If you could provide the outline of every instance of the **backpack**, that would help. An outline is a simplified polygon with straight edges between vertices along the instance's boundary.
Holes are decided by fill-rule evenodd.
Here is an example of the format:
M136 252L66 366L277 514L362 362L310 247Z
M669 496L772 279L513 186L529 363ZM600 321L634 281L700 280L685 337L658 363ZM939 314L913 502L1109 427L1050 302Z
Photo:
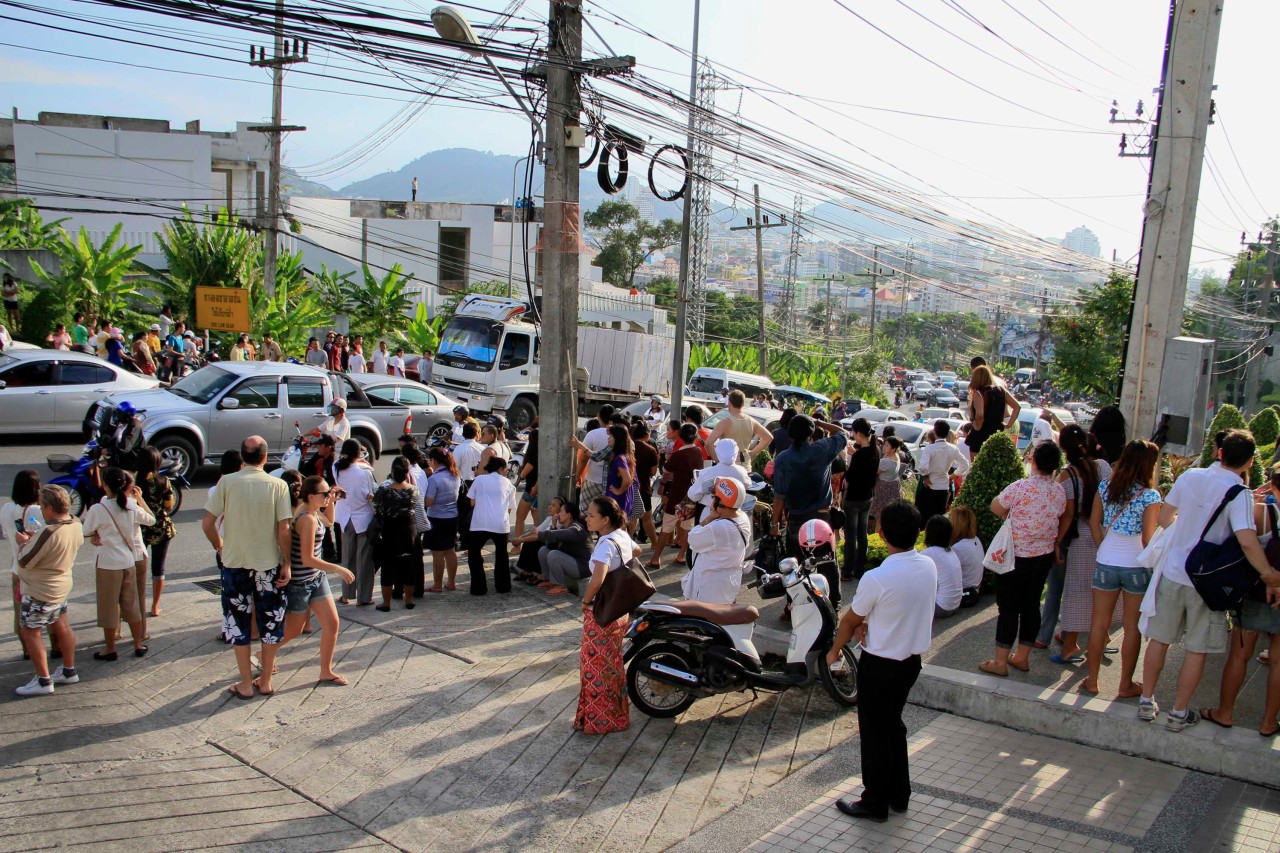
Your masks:
M1261 583L1261 578L1246 557L1233 531L1221 545L1205 541L1205 536L1229 503L1247 487L1238 483L1230 488L1205 526L1200 538L1186 559L1185 567L1193 586L1209 608L1214 611L1238 610L1243 600Z

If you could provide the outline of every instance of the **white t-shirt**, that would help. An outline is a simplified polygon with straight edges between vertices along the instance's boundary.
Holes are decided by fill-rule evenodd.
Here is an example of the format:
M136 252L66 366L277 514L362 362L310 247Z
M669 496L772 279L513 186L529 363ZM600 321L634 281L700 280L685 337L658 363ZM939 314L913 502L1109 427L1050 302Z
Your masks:
M456 448L454 453L459 473L460 480L464 482L477 478L477 468L483 453L484 445L474 439L468 439L463 441Z
M1173 536L1165 553L1164 577L1186 586L1192 586L1185 568L1186 559L1200 539L1206 524L1231 486L1243 483L1241 477L1216 464L1206 469L1190 469L1180 476L1166 498L1166 502L1178 510L1177 520L1166 535ZM1255 530L1253 511L1254 498L1247 486L1237 496L1219 517L1205 537L1206 542L1223 543L1234 531Z
M750 484L750 475L746 468L736 464L728 463L718 463L696 473L694 482L690 487L688 494L688 499L694 502L700 503L709 509L713 506L712 487L716 478L729 478L737 480L745 486Z
M348 372L354 374L362 373L366 372L366 360L359 352L350 352L348 359Z
M10 501L5 503L0 509L0 534L2 534L10 553L11 571L14 576L19 574L18 558L19 550L16 539L17 529L17 524L20 520L31 519L32 513L43 525L43 518L40 512L38 505L34 505L24 512L24 508ZM24 530L33 533L36 529L24 520Z
M510 512L516 505L516 492L509 479L501 473L495 472L476 477L468 491L468 497L474 499L475 503L470 525L470 530L487 532L506 533L510 531Z
M686 597L696 601L721 604L734 604L739 593L746 552L751 539L751 522L743 512L732 519L719 518L704 525L696 525L688 533L689 546L698 556L694 566L682 580L682 590Z
M1050 422L1042 418L1037 418L1033 425L1029 445L1031 448L1043 441L1053 441L1053 430Z
M455 445L462 443L464 441L463 434L463 429L465 425L465 422L460 423L455 421L452 428L452 443Z
M155 524L155 515L141 508L133 498L127 500L127 509L121 510L115 501L105 497L87 510L82 523L85 537L98 533L102 544L97 547L95 561L97 567L110 570L123 570L133 568L138 558L138 527Z
M936 603L941 610L951 611L959 607L963 591L963 571L959 556L952 550L936 546L925 548L921 553L932 560L937 571L937 587Z
M583 443L592 455L609 446L609 436L606 428L600 427L587 433L583 439ZM585 482L605 483L607 471L605 461L601 460L590 459L587 464Z
M394 356L388 360L388 366L392 374L398 377L405 377L405 363L403 358L399 356Z
M980 586L982 581L984 568L983 563L985 553L980 540L976 537L956 541L952 546L952 552L959 560L961 566L963 588L972 588Z
M375 350L370 359L371 368L370 372L375 374L382 375L386 374L389 360L390 360L390 354L379 350Z
M341 444L350 438L351 434L351 426L349 418L344 416L340 423L336 421L334 417L331 416L321 423L319 430L322 435L329 435L334 438L339 450L341 449Z
M938 571L930 559L912 550L891 555L878 567L866 572L849 607L867 620L868 628L864 649L872 654L889 659L902 660L928 651L931 640L931 629L938 584Z
M595 563L604 563L610 572L619 568L632 558L637 547L625 530L620 528L600 538L590 558L593 568Z

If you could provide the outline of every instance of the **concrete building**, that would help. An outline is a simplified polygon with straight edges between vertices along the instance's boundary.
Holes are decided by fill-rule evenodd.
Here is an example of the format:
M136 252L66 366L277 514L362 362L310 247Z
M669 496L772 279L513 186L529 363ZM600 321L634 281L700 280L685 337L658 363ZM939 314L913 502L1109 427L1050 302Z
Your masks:
M203 132L199 121L188 122L183 129L172 128L167 120L46 112L40 112L35 120L0 118L0 161L14 164L15 195L32 198L47 220L66 218L64 226L73 233L83 226L93 241L100 242L118 222L123 224L121 238L125 244L144 246L140 260L151 262L160 256L155 236L163 230L169 217L179 215L183 204L195 213L226 208L240 219L254 219L265 206L269 149L267 137L238 122L234 132Z
M1092 257L1100 257L1101 253L1100 243L1096 235L1088 228L1083 225L1067 233L1062 242L1063 246L1076 252Z

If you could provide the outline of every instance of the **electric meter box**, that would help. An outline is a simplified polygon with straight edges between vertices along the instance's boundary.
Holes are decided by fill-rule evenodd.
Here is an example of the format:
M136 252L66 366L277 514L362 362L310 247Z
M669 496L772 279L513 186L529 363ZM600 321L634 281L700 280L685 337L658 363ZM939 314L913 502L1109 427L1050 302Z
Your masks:
M1167 441L1163 447L1166 452L1178 455L1196 455L1200 453L1204 441L1216 342L1212 340L1186 337L1174 337L1167 342L1157 410L1157 424L1165 422Z

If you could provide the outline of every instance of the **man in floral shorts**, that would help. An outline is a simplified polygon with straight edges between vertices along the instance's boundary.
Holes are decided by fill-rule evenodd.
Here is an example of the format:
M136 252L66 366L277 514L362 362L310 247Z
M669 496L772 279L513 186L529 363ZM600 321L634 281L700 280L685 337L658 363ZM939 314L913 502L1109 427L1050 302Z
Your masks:
M84 535L79 521L70 515L69 496L60 486L44 486L38 494L44 525L37 531L17 533L16 540L20 548L18 563L22 595L19 604L19 630L24 647L32 662L36 677L15 692L24 697L53 694L56 684L74 684L80 680L74 664L75 638L67 618L67 601L72 585L72 569ZM46 626L63 655L64 664L51 674L41 634Z
M264 472L268 443L261 436L251 436L242 443L241 452L244 466L241 471L223 476L210 495L202 526L206 536L220 556L224 637L233 644L241 680L228 688L238 699L252 699L255 689L263 696L272 695L271 679L278 645L282 642L286 609L285 588L290 580L290 520L292 512L288 488L284 481ZM253 680L250 649L250 616L255 617L262 646L262 675ZM218 532L217 517L223 516L223 532Z

